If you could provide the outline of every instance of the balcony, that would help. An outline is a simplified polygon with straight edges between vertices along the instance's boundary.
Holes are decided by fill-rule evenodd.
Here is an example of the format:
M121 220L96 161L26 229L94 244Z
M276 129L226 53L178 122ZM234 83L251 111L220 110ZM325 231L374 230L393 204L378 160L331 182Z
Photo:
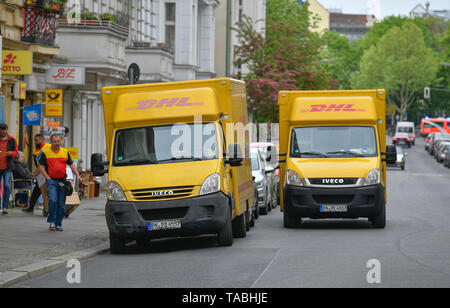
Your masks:
M56 20L59 10L49 9L46 8L41 5L35 3L30 5L29 4L25 4L23 9L24 23L21 36L21 41L33 44L38 44L46 46L55 46L56 28Z
M157 46L153 46L148 42L133 42L131 46L126 46L126 56L127 66L132 63L136 63L140 68L140 78L139 83L150 83L174 81L173 69L174 61L174 53L173 49L163 44L158 44Z
M70 23L66 18L58 18L56 21L57 34L56 39L56 44L60 46L60 55L69 58L71 65L77 65L108 74L111 73L126 73L125 52L125 47L129 31L127 27L111 20L93 19L82 19L77 23Z

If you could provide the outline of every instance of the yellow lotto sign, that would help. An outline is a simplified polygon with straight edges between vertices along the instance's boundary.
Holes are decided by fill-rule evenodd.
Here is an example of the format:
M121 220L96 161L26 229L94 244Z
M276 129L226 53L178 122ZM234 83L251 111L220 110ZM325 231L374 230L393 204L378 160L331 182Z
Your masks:
M63 90L61 89L46 89L46 99L45 114L47 117L52 116L62 116L63 114Z
M76 160L78 159L78 148L74 147L66 147L64 148L68 151L71 158L71 159Z
M2 53L2 60L1 65L2 63L1 69L3 74L8 75L31 75L32 71L33 55L31 51L14 51L4 50Z

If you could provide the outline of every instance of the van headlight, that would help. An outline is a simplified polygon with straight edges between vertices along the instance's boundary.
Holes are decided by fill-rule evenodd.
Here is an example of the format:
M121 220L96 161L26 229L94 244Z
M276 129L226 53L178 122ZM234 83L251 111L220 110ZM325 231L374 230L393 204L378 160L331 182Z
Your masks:
M220 189L220 175L216 173L207 177L205 181L204 181L200 191L200 195L204 195L214 193L219 191Z
M107 193L108 200L115 201L127 201L126 197L120 185L117 183L113 181L109 181L111 182L108 182L108 195Z
M303 186L302 180L301 179L297 172L293 170L288 170L286 173L286 181L287 185Z
M380 170L378 169L373 169L373 170L369 172L365 179L364 184L364 186L366 186L380 184Z

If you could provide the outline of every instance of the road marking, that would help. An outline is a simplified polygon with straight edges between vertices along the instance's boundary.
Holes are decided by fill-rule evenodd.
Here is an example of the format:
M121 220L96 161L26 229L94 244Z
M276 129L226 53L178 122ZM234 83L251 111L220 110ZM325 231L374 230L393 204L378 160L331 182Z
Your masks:
M445 177L450 176L450 175L442 174L425 173L407 173L407 175L414 176L436 177Z
M273 263L277 257L279 253L281 250L281 248L279 248L276 253L272 259L269 263L264 270L252 285L250 288L255 288L255 286L261 279L268 270L269 268Z

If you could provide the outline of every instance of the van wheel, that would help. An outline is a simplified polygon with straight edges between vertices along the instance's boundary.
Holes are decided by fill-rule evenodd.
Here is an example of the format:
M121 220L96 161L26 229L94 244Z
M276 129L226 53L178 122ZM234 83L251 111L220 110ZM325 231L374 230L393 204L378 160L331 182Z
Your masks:
M110 245L110 252L113 254L121 254L125 252L125 243L126 245L125 239L122 238L115 235L111 233L109 233Z
M384 201L382 207L382 208L379 214L378 214L374 216L370 219L372 223L374 229L384 229L386 224L386 209Z
M224 226L218 233L218 242L219 246L232 246L233 242L233 238L231 216L230 210L228 210L227 213L227 217L226 222Z
M291 215L288 214L286 210L284 210L283 213L283 218L284 228L295 228L300 225L299 224L298 220L296 219L301 220L295 216Z
M246 237L246 214L244 213L239 216L236 217L232 222L232 226L233 236L236 238L242 238Z

